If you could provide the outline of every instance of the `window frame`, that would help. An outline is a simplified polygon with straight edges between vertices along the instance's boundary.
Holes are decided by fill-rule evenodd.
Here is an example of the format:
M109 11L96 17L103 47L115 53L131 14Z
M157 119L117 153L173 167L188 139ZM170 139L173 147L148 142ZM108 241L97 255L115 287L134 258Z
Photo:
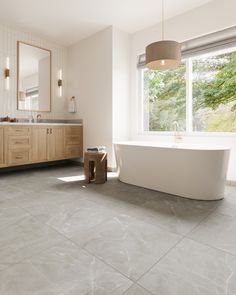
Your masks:
M200 56L204 54L199 52L198 55L184 57L183 60L186 64L186 126L185 131L181 131L181 134L189 136L193 136L213 137L217 136L228 137L236 137L236 131L230 131L226 132L222 131L193 131L193 102L192 91L193 87L192 80L192 58L195 56ZM138 124L138 135L154 135L173 136L175 132L171 131L148 131L144 129L144 110L145 104L144 100L143 81L144 81L143 76L144 70L146 69L144 65L137 68L138 72L138 90L139 96L138 119L139 117ZM212 50L209 52L215 52L219 50ZM236 53L236 46L235 51ZM142 63L143 65L143 60Z

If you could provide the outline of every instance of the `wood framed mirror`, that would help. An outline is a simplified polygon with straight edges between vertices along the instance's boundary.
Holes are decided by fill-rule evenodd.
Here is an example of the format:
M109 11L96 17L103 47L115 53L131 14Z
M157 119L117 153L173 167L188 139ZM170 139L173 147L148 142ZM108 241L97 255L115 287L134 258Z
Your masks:
M26 111L47 112L51 112L51 57L51 50L32 45L24 42L18 41L17 44L17 109L20 110Z

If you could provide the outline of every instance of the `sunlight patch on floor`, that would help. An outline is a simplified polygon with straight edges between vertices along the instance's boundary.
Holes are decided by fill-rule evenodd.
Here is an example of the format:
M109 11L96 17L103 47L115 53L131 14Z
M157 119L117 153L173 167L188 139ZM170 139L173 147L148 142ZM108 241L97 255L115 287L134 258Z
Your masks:
M65 182L70 182L81 181L85 179L84 175L77 175L75 176L62 177L58 178L58 179Z
M108 172L107 176L109 177L107 178L114 178L118 177L118 173L116 172Z
M85 176L83 175L74 175L76 176L61 177L57 179L60 180L64 182L72 182L81 181L85 180ZM109 177L107 178L116 178L118 176L117 172L108 172L107 176Z

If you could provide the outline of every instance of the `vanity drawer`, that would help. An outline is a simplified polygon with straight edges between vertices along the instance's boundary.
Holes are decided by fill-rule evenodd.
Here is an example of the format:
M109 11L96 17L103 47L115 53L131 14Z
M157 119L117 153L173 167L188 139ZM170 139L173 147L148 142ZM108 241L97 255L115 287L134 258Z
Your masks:
M83 153L82 146L67 146L66 149L66 157L69 158L79 158L83 156Z
M21 150L23 151L9 151L8 164L10 165L14 165L28 163L30 162L30 151L26 150Z
M81 142L81 136L77 136L69 135L67 137L66 135L65 141L66 145L71 145L80 144Z
M8 139L8 145L10 149L26 148L30 148L31 146L31 138L28 136L9 136Z
M82 126L66 126L65 129L65 133L66 137L69 136L81 136L82 134Z
M9 126L8 129L8 134L11 135L30 135L31 133L31 127L27 126Z

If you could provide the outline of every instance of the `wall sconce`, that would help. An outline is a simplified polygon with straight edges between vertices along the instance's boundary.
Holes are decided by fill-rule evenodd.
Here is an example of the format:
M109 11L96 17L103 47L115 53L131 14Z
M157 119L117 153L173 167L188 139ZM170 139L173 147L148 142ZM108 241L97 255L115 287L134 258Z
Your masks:
M58 81L58 86L61 87L62 85L62 80L60 78Z
M62 69L60 69L58 73L58 94L60 98L62 95Z
M5 86L6 90L9 90L10 86L10 64L9 57L7 57L6 60L6 67L4 72L5 82Z

